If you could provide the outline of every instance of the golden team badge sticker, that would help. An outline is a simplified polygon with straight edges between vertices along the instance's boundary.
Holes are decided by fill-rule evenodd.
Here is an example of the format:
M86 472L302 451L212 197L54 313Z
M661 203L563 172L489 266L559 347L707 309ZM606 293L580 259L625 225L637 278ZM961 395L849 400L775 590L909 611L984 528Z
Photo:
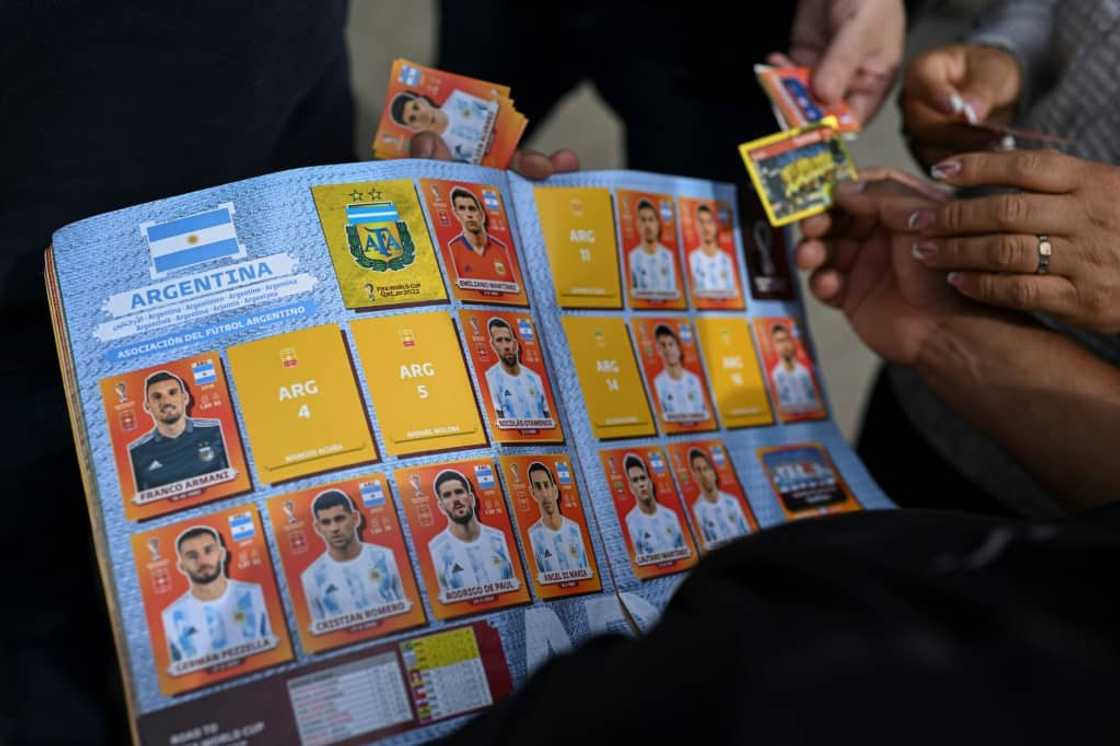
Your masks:
M748 319L740 317L703 316L696 320L697 336L710 373L711 394L723 425L729 429L773 424L774 420L756 356Z
M312 192L345 305L352 309L380 308L443 301L447 297L433 247L412 181L398 180L315 186Z

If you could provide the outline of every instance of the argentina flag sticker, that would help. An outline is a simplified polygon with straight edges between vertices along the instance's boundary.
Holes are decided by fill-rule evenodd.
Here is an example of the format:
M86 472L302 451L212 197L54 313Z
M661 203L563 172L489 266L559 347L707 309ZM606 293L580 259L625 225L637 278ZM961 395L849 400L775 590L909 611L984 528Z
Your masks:
M164 222L149 221L140 224L140 232L148 243L150 259L150 271L153 279L160 279L175 271L219 259L240 259L247 256L246 248L238 239L233 221L234 207L233 202L226 202L206 211Z

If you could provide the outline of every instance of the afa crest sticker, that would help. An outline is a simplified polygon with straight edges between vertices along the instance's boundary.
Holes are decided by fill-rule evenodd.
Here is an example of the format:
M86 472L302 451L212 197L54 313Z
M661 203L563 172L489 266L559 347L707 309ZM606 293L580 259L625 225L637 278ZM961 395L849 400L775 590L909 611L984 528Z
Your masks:
M346 206L347 223L346 228L347 240L351 255L360 266L376 272L399 271L411 266L415 260L415 245L406 223L400 219L399 211L391 201L350 204Z
M383 308L447 301L447 296L433 247L414 186L410 179L315 186L312 191L345 306L351 309Z

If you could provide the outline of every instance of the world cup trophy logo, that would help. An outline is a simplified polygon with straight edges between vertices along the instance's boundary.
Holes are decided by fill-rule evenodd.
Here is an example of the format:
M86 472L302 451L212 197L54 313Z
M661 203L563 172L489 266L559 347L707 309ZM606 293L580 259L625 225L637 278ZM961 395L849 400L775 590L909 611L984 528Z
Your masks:
M409 475L409 482L414 494L414 498L419 498L423 497L423 494L420 475L416 474Z
M293 501L289 500L282 504L282 509L285 514L286 518L288 524L293 524L297 522L297 518L295 514L295 506Z
M159 562L162 558L159 549L159 539L156 537L150 537L147 542L147 548L151 556L151 562Z
M127 400L127 389L126 385L123 381L115 384L114 389L116 395L119 403L124 404Z
M776 275L777 271L772 254L773 234L771 229L767 222L762 220L756 220L753 227L753 237L760 259L762 274L768 276Z

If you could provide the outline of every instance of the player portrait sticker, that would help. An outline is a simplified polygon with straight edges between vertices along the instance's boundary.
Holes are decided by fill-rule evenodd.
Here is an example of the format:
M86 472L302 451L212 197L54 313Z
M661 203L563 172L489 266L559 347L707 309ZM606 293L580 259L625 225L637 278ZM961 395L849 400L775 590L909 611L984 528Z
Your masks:
M827 411L824 405L812 360L804 345L798 321L790 317L768 317L754 319L755 330L763 369L775 410L784 423L827 418Z
M617 194L619 225L624 267L624 275L629 305L634 308L682 309L686 307L678 258L675 207L671 196L625 190L619 190Z
M234 380L253 451L257 470L263 482L270 484L377 460L377 451L341 330L337 325L324 325L299 330L235 346L228 350Z
M228 387L219 352L212 351L101 380L101 392L127 519L146 519L248 491L251 485Z
M522 543L527 552L530 574L538 596L547 599L600 591L601 585L587 523L570 459L563 454L531 454L500 457L502 473Z
M614 505L626 542L634 575L642 580L682 571L694 565L697 557L678 494L661 448L647 446L600 451L600 458L608 480Z
M787 519L793 519L834 512L846 512L860 509L860 505L834 465L826 449L822 445L810 443L758 449L758 455L772 488Z
M317 652L421 625L426 622L388 484L381 474L370 475L275 496L268 501L268 511L295 612L302 648L308 652Z
M505 443L530 441L556 443L563 441L553 393L537 333L528 313L484 311L462 311L461 322L485 406L496 440Z
M292 659L292 651L259 516L253 506L244 504L212 515L190 519L132 536L132 547L161 691L169 697Z
M380 308L445 301L447 297L435 254L412 180L407 179L324 185L315 186L311 189L345 306L350 309Z
M429 600L436 618L448 619L524 603L530 600L512 527L494 465L488 458L397 469L394 473L418 556Z
M663 431L669 434L711 430L717 427L693 331L687 319L671 318L634 318L633 323L640 358Z
M485 184L426 179L421 181L421 190L431 218L435 235L455 295L462 301L524 306L529 305L517 251L498 187Z
M721 309L728 310L741 310L745 308L739 262L733 234L734 223L730 205L715 200L680 197L679 203L687 283L694 307L703 310Z
M725 447L721 441L713 439L670 443L669 454L681 491L681 495L691 517L703 552L709 552L724 544L758 530L758 523L748 502Z
M612 203L609 191L601 188L577 187L536 187L534 192L541 230L547 252L558 304L561 308L588 308L617 309L622 307L618 267L618 259Z

